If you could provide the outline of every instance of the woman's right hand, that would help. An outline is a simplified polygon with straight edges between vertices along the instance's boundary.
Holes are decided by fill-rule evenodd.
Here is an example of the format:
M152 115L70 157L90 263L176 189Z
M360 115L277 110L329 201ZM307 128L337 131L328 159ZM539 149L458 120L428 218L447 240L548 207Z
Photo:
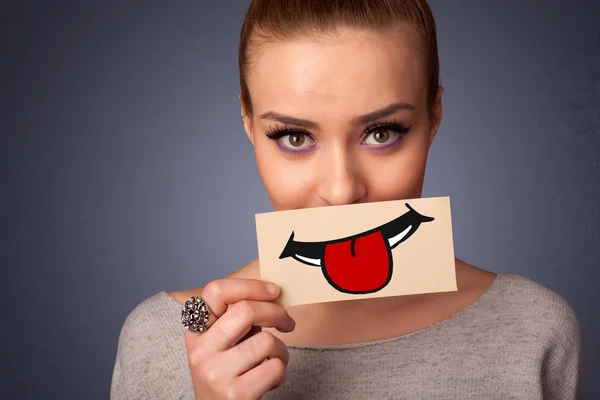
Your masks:
M210 314L207 331L197 334L188 330L184 331L190 371L196 399L259 399L267 392L284 383L289 356L287 348L281 340L269 332L261 331L261 327L272 327L282 332L290 332L295 328L295 323L282 306L273 302L279 296L279 287L261 280L226 278L210 282L203 288L201 296L209 308ZM273 285L275 292L269 291L269 285Z

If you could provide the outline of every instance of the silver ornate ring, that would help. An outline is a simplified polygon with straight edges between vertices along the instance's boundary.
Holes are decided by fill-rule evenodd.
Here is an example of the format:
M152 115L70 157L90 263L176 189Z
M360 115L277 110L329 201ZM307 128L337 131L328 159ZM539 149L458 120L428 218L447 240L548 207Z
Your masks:
M185 329L187 329L195 333L204 333L208 328L208 324L210 313L207 305L201 297L197 296L193 296L188 300L187 300L182 309L181 318L182 323Z

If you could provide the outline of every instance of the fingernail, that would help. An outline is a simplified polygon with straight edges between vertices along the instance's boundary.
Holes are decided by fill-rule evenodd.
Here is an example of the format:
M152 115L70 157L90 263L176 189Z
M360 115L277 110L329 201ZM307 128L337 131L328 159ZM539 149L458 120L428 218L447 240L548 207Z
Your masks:
M275 284L269 283L267 285L267 291L271 294L277 294L278 290L278 288Z

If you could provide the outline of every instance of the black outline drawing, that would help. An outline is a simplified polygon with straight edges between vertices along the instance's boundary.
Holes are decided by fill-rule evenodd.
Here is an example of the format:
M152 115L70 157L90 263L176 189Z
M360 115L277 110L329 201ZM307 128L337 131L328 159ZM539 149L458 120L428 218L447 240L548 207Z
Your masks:
M435 218L422 215L416 211L407 203L405 204L409 211L389 222L370 230L346 237L329 241L317 242L300 242L294 240L294 233L293 230L279 259L290 257L304 264L312 266L320 266L325 277L331 286L340 292L352 294L363 294L376 292L384 288L391 281L393 270L393 261L391 250L406 240L416 232L421 223L433 221ZM325 247L330 244L347 241L351 241L351 255L355 257L354 248L355 239L380 231L384 239L388 253L389 267L388 277L385 283L376 289L364 291L352 291L341 288L330 279L324 261ZM390 245L390 240L404 232L409 229L401 238L394 243ZM318 261L318 263L309 261Z

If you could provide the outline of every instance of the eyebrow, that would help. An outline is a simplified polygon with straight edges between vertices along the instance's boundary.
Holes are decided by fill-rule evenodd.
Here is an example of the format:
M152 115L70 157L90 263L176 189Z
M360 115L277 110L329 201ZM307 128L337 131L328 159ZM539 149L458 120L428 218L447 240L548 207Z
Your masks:
M352 124L356 126L363 125L381 118L383 118L393 114L398 111L407 109L410 110L415 110L414 106L408 103L401 102L397 102L380 109L352 119ZM260 119L267 119L279 122L288 125L292 125L312 129L319 129L319 124L309 120L296 118L288 116L273 111L269 111L260 115Z

